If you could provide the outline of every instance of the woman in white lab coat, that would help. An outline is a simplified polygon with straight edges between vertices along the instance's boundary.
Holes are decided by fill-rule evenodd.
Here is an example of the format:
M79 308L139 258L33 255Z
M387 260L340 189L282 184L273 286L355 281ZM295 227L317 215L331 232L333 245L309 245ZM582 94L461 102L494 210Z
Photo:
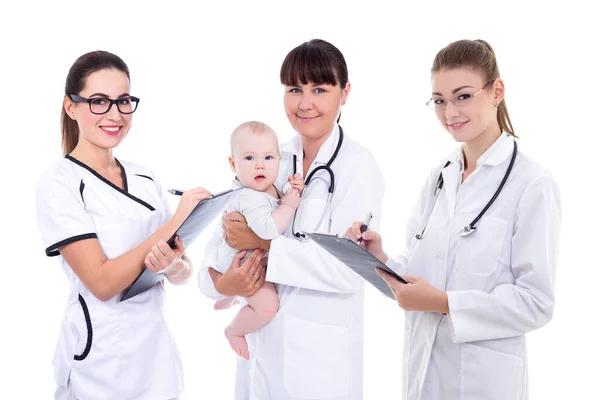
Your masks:
M417 400L435 399L468 400L474 399L521 400L528 398L525 334L543 326L551 319L554 306L554 291L561 212L558 188L549 173L533 160L517 150L514 134L504 99L504 87L491 45L481 40L463 40L452 43L438 53L432 67L432 97L429 104L444 127L462 146L445 158L429 175L408 224L404 254L396 259L389 258L383 250L381 236L370 229L362 235L365 248L405 278L408 284L404 284L382 271L378 271L392 290L400 307L406 310L405 320L403 368L404 399ZM361 222L355 222L345 235L359 238ZM497 197L481 217L477 219L500 187Z
M328 188L332 182L328 173L321 168L306 187L294 222L283 235L269 242L261 240L247 226L240 214L227 216L224 225L226 241L235 249L261 249L269 251L266 280L276 284L280 305L277 315L270 323L247 337L251 357L249 362L239 357L236 384L236 400L262 400L321 399L362 400L363 322L364 284L358 276L309 239L296 237L294 233L315 231L342 235L349 224L370 212L374 214L373 225L378 226L381 216L381 203L384 190L383 178L375 160L368 151L350 138L336 122L350 91L347 68L342 53L330 43L320 40L311 40L293 49L284 60L280 77L284 87L284 106L288 119L298 135L281 148L280 176L276 184L280 189L295 169L307 178L314 169L329 164L334 176L334 188L331 204L327 206ZM265 278L263 270L250 273L248 268L234 266L222 275L212 268L216 261L208 255L203 262L199 276L200 289L208 296L214 298L231 295L248 296L260 286ZM207 255L214 254L215 241L208 244ZM216 237L224 234L218 231Z
M178 239L174 250L166 242L198 202L209 195L202 187L184 193L176 213L172 217L162 189L151 170L140 165L115 159L112 150L127 136L139 99L130 95L129 69L117 55L102 51L84 54L74 62L67 77L62 112L62 135L65 158L48 169L39 179L36 195L37 217L47 256L57 257L70 282L70 291L53 363L57 388L54 399L106 400L172 399L180 396L183 386L180 358L164 317L164 291L162 282L129 300L120 302L120 294L138 277L145 267L154 272L162 271L172 284L186 283L192 272L191 264L184 254L184 244Z

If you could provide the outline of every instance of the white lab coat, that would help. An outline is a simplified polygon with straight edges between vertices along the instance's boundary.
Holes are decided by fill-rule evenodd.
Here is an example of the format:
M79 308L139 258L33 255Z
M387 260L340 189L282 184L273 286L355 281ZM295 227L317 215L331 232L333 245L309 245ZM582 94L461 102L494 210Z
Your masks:
M388 265L399 273L420 277L448 294L449 314L406 312L405 322L403 366L404 399L415 400L472 400L476 399L523 400L528 398L525 334L544 325L551 319L554 306L555 276L561 213L558 188L549 173L519 151L511 174L499 196L476 226L476 232L464 239L457 234L476 217L493 195L505 174L513 152L513 138L503 134L478 160L476 169L461 186L463 156L460 148L451 154L438 168L434 169L424 186L418 203L410 219L406 237L405 255L389 261ZM422 239L417 241L415 234L420 232L433 205L435 187L441 170L445 183ZM447 160L452 163L442 169Z
M121 190L77 160L67 157L47 170L38 181L36 204L39 227L47 256L56 256L71 284L71 288L53 361L58 389L55 395L88 400L118 399L123 400L163 400L178 397L183 389L181 361L165 319L164 290L162 283L124 302L119 302L120 294L105 302L98 300L84 285L59 253L58 248L69 243L90 238L97 238L107 259L117 257L137 246L169 220L171 214L163 192L150 170L136 164L122 162L125 189Z
M362 400L363 330L364 283L360 277L310 240L298 240L291 235L291 223L285 234L272 241L266 279L276 284L280 305L278 313L270 323L256 332L247 335L251 357L249 361L238 358L235 400L272 400L317 399ZM335 190L330 211L319 231L342 235L354 220L362 220L369 211L373 213L372 227L377 228L381 219L381 204L384 191L383 177L375 161L368 151L344 135L344 141L337 158L331 166L335 175ZM305 196L298 210L295 226L296 231L313 232L325 208L329 178L326 173L318 172L319 179L305 189ZM277 186L281 187L293 170L293 154L298 156L297 170L302 171L302 146L300 137L296 137L282 147L282 155ZM218 233L209 244L199 275L200 288L208 297L219 298L208 274L208 267L215 264L210 255L215 253L212 247L222 233ZM326 164L332 155L339 139L338 125L320 149L311 170L316 166Z

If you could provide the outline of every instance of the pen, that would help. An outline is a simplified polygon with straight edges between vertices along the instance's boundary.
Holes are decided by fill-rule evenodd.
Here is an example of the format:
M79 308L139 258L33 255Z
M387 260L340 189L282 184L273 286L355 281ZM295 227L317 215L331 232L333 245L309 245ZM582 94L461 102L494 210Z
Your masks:
M171 189L167 191L169 193L175 195L181 196L183 193L184 192L179 190L173 189Z
M361 234L365 232L367 230L373 216L372 213L368 213L362 226L360 230ZM361 243L363 239L362 236L358 239L357 243Z

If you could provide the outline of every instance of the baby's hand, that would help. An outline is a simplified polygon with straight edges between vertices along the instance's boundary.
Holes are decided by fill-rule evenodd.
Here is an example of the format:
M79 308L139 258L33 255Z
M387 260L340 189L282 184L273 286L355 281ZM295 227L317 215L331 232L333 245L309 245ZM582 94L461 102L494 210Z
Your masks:
M303 178L301 174L297 172L294 176L288 177L288 181L291 185L292 188L297 190L300 195L301 195L304 189L305 183Z
M287 206L292 208L295 210L298 206L300 202L301 198L300 199L300 194L297 189L291 188L290 188L281 199L281 205Z

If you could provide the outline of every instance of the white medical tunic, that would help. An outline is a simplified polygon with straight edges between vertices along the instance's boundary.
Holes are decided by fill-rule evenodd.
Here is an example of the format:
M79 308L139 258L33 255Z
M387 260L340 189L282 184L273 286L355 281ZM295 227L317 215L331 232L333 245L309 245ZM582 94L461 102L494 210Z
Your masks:
M38 223L47 256L57 256L71 284L70 293L54 357L55 379L58 386L68 387L76 398L84 400L121 399L163 400L178 397L183 389L182 369L179 355L165 319L165 294L162 282L145 292L123 302L119 302L120 294L105 302L99 300L86 288L59 253L60 247L73 242L92 238L97 239L107 259L115 258L136 247L167 222L171 215L163 191L150 170L132 163L121 162L124 189L122 190L76 159L66 156L63 160L50 168L42 175L38 183L36 197Z
M310 240L300 240L293 237L291 225L284 234L271 242L266 280L276 283L280 305L278 313L270 323L247 336L251 358L249 362L238 357L235 400L279 400L314 399L359 400L363 398L363 322L364 280ZM383 178L375 160L368 151L345 135L340 152L331 167L335 175L335 189L330 209L326 209L327 189L330 182L328 173L318 171L316 180L305 188L304 196L298 209L295 225L295 231L314 232L324 210L327 216L317 231L342 235L354 221L363 220L369 211L374 215L372 226L377 229L381 220L381 206L384 189ZM298 136L283 146L277 187L281 187L293 171L293 155L297 156L297 171L302 171L303 152L301 140ZM337 125L322 147L308 173L318 166L326 164L333 155L340 136ZM219 298L208 273L208 267L215 264L208 258L203 261L199 276L200 289L210 298ZM207 246L214 246L217 241L213 240Z
M525 334L546 324L552 317L561 213L558 189L550 174L536 162L519 152L510 175L497 199L476 225L476 231L468 237L460 237L458 233L475 218L491 199L505 175L513 153L514 139L504 134L477 161L476 170L460 185L463 169L463 155L460 147L433 170L423 189L408 226L405 255L389 261L388 265L399 273L420 277L448 294L449 313L406 312L404 339L403 369L404 399L417 400L525 400L528 396ZM434 207L434 190L441 170L445 184ZM415 238L425 224L431 214L422 240ZM449 161L449 166L442 168Z

